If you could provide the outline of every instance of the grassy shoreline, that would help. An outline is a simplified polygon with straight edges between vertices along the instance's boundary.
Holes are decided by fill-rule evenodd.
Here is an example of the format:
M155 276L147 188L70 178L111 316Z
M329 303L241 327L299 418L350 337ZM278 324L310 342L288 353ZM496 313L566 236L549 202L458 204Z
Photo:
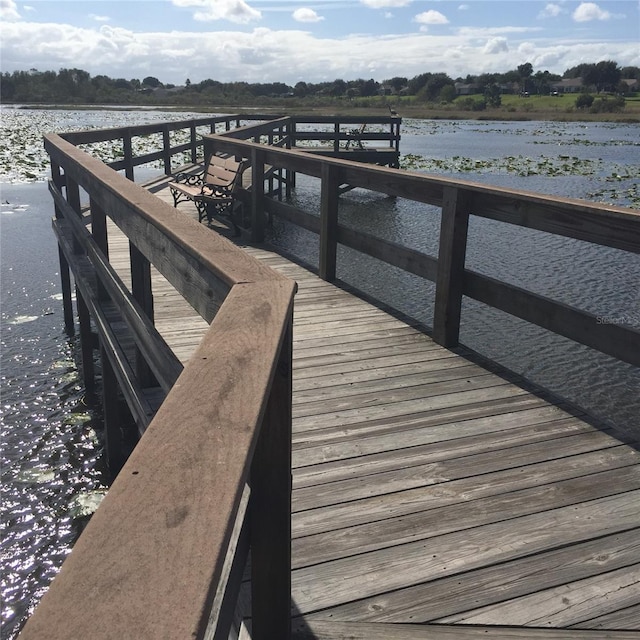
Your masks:
M110 105L70 104L16 104L0 103L4 107L13 106L17 108L73 110L153 110L232 113L243 113L248 112L270 114L332 115L339 116L389 116L389 108L393 107L402 118L456 120L519 121L601 122L640 124L640 98L627 98L624 110L620 112L608 112L594 113L575 109L575 94L556 97L535 97L524 99L511 95L503 97L503 106L476 111L465 110L454 102L444 105L403 100L379 99L368 104L361 101L348 102L338 101L326 104L306 104L302 101L283 101L249 105L211 104L207 105L169 104Z

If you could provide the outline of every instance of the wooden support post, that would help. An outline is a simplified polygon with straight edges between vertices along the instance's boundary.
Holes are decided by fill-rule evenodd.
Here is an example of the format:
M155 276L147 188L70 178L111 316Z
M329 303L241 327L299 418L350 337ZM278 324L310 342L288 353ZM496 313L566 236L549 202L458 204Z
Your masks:
M251 471L251 575L252 611L252 639L257 640L267 640L272 639L289 640L291 631L291 500L292 376L292 316L286 331L261 430L254 454Z
M106 216L104 211L94 200L90 198L91 220L92 234L97 245L108 260L109 253ZM97 293L100 300L104 300L108 298L106 291L102 283L98 281Z
M171 175L172 171L171 162L171 148L169 127L165 124L162 129L163 139L163 151L164 171L165 175Z
M292 194L292 190L294 186L295 178L295 172L289 169L285 169L285 195L286 199L290 198ZM285 127L286 145L287 150L292 148L292 140L295 133L295 122L289 121Z
M120 401L118 391L117 379L105 350L101 349L102 386L103 396L103 412L105 447L106 458L109 469L114 479L123 464L122 456L123 440L120 425Z
M454 187L444 187L436 286L433 337L436 342L447 347L453 347L458 345L467 236L471 199L470 194Z
M340 126L339 122L335 122L337 123L334 123L334 153L338 153L340 149L340 141L339 136L340 130Z
M73 180L69 176L65 175L66 181L66 197L70 205L76 213L78 217L81 217L81 206L79 189L79 185ZM73 244L75 254L82 254L82 249L79 243L74 236Z
M338 208L339 196L339 173L337 168L330 164L323 163L321 171L321 197L320 230L319 271L320 277L329 282L335 280L336 274L337 252Z
M125 175L127 179L134 181L133 151L132 148L132 137L130 129L127 130L123 137L123 149L125 164Z
M251 155L252 169L252 178L251 189L252 193L251 210L251 241L259 243L264 241L264 226L265 222L264 209L264 152L257 149L252 149Z
M68 336L73 336L75 332L75 328L72 299L72 292L70 268L62 249L58 247L63 306L63 313L65 329ZM60 167L57 163L51 161L51 173L52 179L58 190L62 193L65 180L61 174ZM63 217L62 213L57 205L54 205L55 216L58 220Z
M151 271L151 266L148 260L139 250L136 246L130 243L130 256L132 291L132 295L140 305L149 319L153 322L154 318L154 313ZM157 382L149 366L139 350L136 347L136 374L142 387L150 387L157 386Z
M194 165L197 160L197 141L196 128L195 124L190 124L190 133L191 155L191 161Z
M73 336L75 332L75 327L72 300L72 291L69 265L61 248L58 248L61 281L63 304L63 311L65 330L68 336Z
M76 297L79 321L83 379L85 389L90 392L94 390L95 386L95 375L93 357L93 335L91 329L91 320L89 310L81 293L76 286Z

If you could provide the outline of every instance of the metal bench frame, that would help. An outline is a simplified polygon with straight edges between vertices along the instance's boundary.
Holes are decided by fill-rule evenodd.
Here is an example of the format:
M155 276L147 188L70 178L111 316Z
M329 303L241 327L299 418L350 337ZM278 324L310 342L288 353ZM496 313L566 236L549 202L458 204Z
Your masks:
M233 226L234 234L238 235L240 231L233 218L235 208L242 205L235 197L235 191L241 183L242 174L246 166L245 162L236 160L233 156L227 156L212 154L209 158L203 171L199 173L179 173L174 176L174 181L169 184L175 207L181 202L190 201L195 203L200 223L205 217L210 224L214 216L226 216Z

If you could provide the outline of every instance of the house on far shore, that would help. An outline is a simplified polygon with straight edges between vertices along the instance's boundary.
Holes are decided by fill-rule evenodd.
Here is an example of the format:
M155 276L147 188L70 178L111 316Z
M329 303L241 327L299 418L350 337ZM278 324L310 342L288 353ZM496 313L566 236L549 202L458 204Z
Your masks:
M633 78L627 79L621 79L620 83L626 84L628 88L628 93L634 93L640 90L640 80Z
M552 92L563 93L579 93L583 91L583 81L581 77L579 78L563 79L558 82L551 83L550 87ZM593 87L588 87L589 91L591 91Z
M457 82L454 85L457 95L470 95L475 94L480 92L480 85L476 84L468 84Z
M550 87L552 93L579 93L586 90L591 93L597 92L597 88L594 86L583 86L583 82L582 78L575 78L573 79L564 79L558 82L552 83ZM634 78L629 79L621 79L620 84L624 83L627 85L629 94L640 90L640 82Z

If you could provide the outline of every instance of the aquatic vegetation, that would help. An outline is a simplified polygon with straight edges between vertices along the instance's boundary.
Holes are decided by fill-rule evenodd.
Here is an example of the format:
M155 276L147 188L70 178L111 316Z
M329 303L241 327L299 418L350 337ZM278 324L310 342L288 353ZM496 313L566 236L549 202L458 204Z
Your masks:
M624 205L633 208L640 208L640 189L637 182L621 190L614 188L603 188L587 194L588 198L601 202L614 205L620 205L620 200L624 201Z
M602 168L602 162L570 156L544 157L534 158L523 156L509 156L502 158L480 159L458 156L443 159L426 157L414 154L401 155L401 168L409 170L416 170L435 173L500 173L504 172L522 177L540 175L549 177L582 175L589 176L597 174Z
M182 120L203 115L180 112L92 111L69 111L63 110L2 108L0 135L0 182L32 182L46 180L49 176L49 159L43 144L43 134L50 132L63 132L132 125L143 123ZM103 142L79 146L104 162L110 162L124 158L123 145ZM136 137L132 141L134 155L141 155L162 149L162 133ZM176 145L189 141L189 131L170 132L171 144ZM183 160L176 155L176 161L186 163L189 159L189 154L185 152ZM198 129L197 133L209 133L209 127ZM155 161L151 166L161 168L161 161Z
M72 499L68 509L69 514L73 519L82 518L92 515L97 509L107 493L107 489L97 489L95 490L83 491L75 495Z
M639 137L630 133L628 126L617 124L591 124L551 122L519 124L468 120L423 120L406 118L402 124L402 135L414 139L429 135L429 143L420 143L420 148L438 147L431 156L414 153L403 154L400 161L403 169L443 174L458 174L507 175L526 180L533 177L550 178L577 177L589 178L591 193L583 197L637 207L637 190L631 182L640 178L640 166L636 163L624 163L632 148L640 145ZM3 108L0 142L0 182L30 182L46 180L49 174L49 160L42 143L42 133L133 125L142 123L186 119L203 115L183 112L139 111L91 111L41 110ZM520 139L526 145L548 145L560 147L567 152L560 154L524 154L489 158L483 156L490 147L486 144L478 145L476 151L469 150L468 155L443 155L451 149L466 148L466 136L477 139L478 134L514 140L505 149L520 148ZM102 142L81 146L85 151L107 163L122 159L124 155L123 143ZM162 148L163 138L161 132L132 138L132 151L137 156L157 151ZM582 157L581 149L586 156L590 147L603 148L621 148L620 162L606 161L600 158ZM189 142L189 130L177 130L169 133L171 145L175 146ZM172 159L174 169L191 161L190 152L186 152ZM300 125L300 130L315 131L333 131L333 127L310 125ZM324 146L318 141L300 141L297 146L304 148ZM144 166L163 171L163 162L159 160ZM207 134L211 130L207 126L198 128L197 134ZM366 132L384 131L383 127L372 125ZM593 189L593 181L606 183L599 189ZM15 210L3 208L2 213L7 214ZM342 130L349 131L354 126L345 125Z

